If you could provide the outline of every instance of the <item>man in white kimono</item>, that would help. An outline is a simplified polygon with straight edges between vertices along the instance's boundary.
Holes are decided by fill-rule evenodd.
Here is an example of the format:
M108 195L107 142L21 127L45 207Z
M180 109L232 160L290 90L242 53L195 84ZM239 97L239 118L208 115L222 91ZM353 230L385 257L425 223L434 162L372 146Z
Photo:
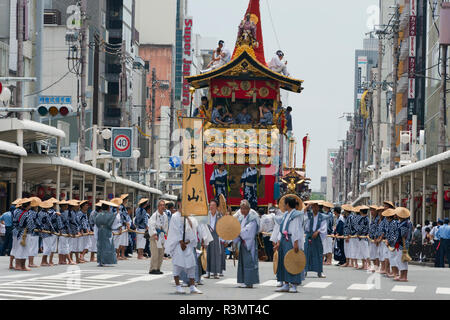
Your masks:
M218 44L218 48L213 52L213 56L211 61L209 65L208 64L208 69L201 71L204 73L217 69L231 61L231 55L230 51L226 48L224 46L224 41L220 40Z
M195 250L197 246L197 232L198 222L188 217L182 217L180 212L176 212L171 219L170 227L166 244L165 253L170 255L172 257L173 271L174 278L176 285L176 293L181 295L185 293L180 284L180 277L184 271L185 272L189 281L191 294L202 294L202 292L195 287L195 279L197 264L197 258Z
M273 57L268 66L273 71L284 75L289 77L290 75L287 69L287 61L283 62L284 54L281 50L278 50L275 57Z
M241 288L253 288L253 285L259 283L258 259L257 244L256 237L260 227L259 214L251 212L250 203L246 200L242 200L240 206L240 212L241 214L238 219L241 225L241 231L239 236L232 242L239 247L238 268L237 281L240 285Z
M284 292L297 293L297 286L301 284L305 277L305 272L295 275L289 273L284 266L284 259L286 254L293 248L296 253L299 250L303 250L304 246L304 232L303 228L304 218L304 211L297 211L298 201L293 197L287 197L285 201L287 210L279 226L273 230L272 239L276 240L276 244L274 249L278 251L278 257L277 280L284 283L281 288L275 290L278 292ZM309 209L307 206L305 210Z
M164 249L165 235L167 235L168 229L168 219L165 208L165 201L161 199L158 203L158 207L157 211L153 213L149 220L149 229L150 241L151 261L150 274L163 274L160 269L163 261L164 253Z

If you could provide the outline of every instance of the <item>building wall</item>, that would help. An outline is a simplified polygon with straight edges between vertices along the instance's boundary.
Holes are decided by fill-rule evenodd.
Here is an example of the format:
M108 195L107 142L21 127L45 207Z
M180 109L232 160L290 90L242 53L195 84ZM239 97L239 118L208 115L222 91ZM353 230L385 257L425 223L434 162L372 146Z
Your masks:
M158 0L136 0L136 29L138 29L140 33L140 43L145 44L154 44L175 45L175 36L177 0L166 0L162 1Z

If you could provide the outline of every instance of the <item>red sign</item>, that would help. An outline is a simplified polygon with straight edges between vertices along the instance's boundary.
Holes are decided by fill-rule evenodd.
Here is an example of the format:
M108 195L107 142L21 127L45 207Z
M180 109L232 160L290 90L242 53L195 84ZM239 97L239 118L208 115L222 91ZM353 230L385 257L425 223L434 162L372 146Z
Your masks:
M211 82L211 93L213 97L224 98L232 98L234 94L234 99L253 99L255 94L257 99L265 99L274 100L278 98L279 86L276 81L254 80L247 80L221 79L213 79Z
M129 137L125 135L119 135L115 138L114 143L114 147L120 152L124 152L128 150L130 148L131 144Z

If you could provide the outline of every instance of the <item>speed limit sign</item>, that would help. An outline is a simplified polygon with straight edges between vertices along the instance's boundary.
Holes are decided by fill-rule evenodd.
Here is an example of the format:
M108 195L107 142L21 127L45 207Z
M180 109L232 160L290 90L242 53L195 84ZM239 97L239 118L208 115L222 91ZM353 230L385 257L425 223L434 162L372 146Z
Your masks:
M111 140L112 146L112 157L117 158L132 158L132 145L133 147L132 141L133 133L132 128L112 128L112 136Z

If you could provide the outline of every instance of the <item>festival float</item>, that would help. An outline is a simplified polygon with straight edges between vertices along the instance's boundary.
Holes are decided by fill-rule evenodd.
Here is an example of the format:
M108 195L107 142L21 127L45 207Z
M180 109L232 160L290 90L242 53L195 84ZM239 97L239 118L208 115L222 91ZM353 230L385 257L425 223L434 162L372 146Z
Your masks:
M241 177L244 171L251 164L255 164L258 170L257 189L257 207L264 207L275 203L282 193L295 193L305 200L309 199L308 179L305 174L305 160L302 168L294 168L295 139L287 137L287 131L284 110L280 105L280 91L285 90L299 94L303 89L303 81L286 76L270 69L265 59L259 0L250 0L245 17L239 27L236 44L229 62L214 69L185 79L194 90L208 89L209 104L200 112L203 116L204 149L206 161L204 165L204 176L208 201L216 197L214 188L210 183L210 179L215 169L221 164L225 164L228 174L226 183L227 195L227 206L238 207L244 195L241 185ZM246 107L253 120L252 124L214 124L211 118L214 108L220 105L234 118ZM269 106L273 113L273 125L259 124L260 106ZM306 150L309 139L304 144L304 160L306 156ZM290 159L288 163L283 163L282 159Z

